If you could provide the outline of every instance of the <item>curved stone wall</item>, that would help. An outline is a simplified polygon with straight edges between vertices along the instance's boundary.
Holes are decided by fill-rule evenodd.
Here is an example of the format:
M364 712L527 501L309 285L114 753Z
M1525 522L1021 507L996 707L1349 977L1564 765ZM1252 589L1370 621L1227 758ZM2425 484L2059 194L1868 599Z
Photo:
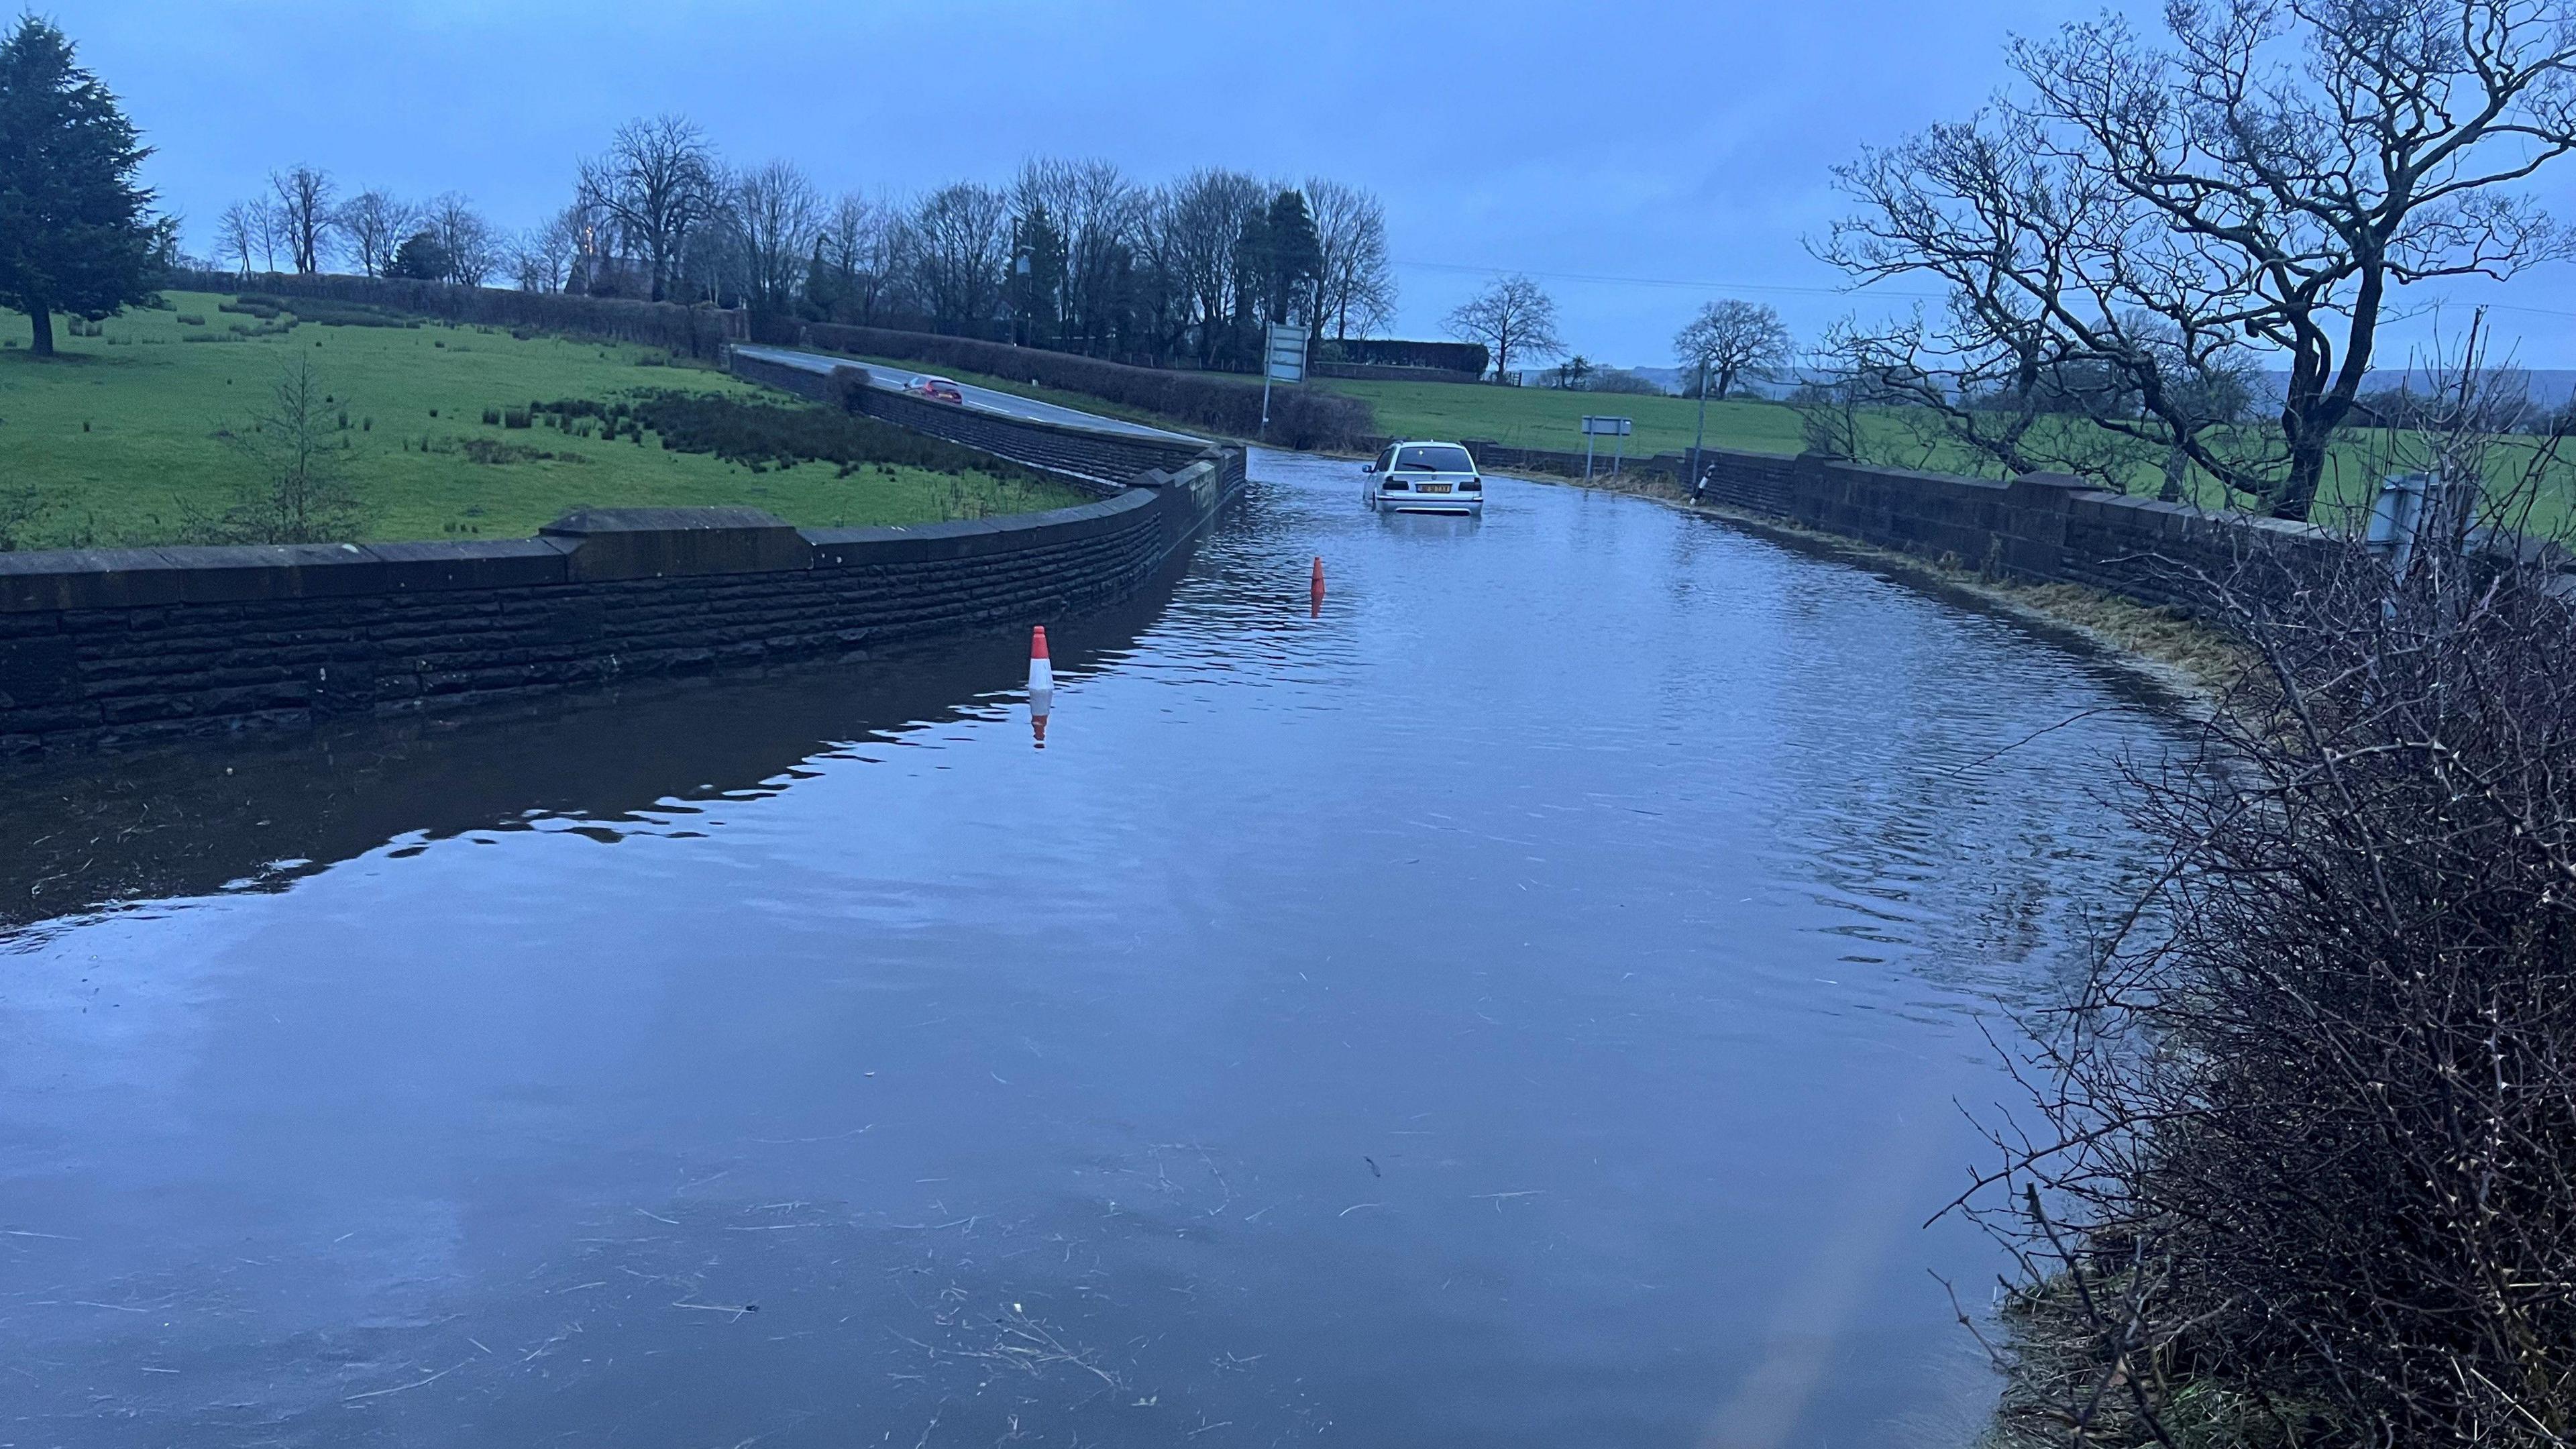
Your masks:
M0 761L308 723L320 718L452 709L626 678L685 674L789 659L859 657L881 644L985 626L1024 625L1116 599L1138 588L1191 539L1244 480L1242 451L1210 449L1182 468L1145 470L1112 498L1055 512L903 528L797 529L754 509L592 509L563 518L530 540L0 553Z

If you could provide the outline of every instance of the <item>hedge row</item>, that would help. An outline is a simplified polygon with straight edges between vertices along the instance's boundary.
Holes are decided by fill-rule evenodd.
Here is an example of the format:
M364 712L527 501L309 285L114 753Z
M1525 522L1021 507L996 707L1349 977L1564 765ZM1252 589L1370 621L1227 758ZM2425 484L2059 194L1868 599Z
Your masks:
M1318 343L1318 360L1356 365L1435 369L1470 373L1480 377L1490 368L1490 353L1483 343L1424 341L1397 339L1328 339Z
M695 358L715 360L736 315L706 307L403 280L344 276L271 274L257 278L259 293L267 297L316 299L473 325L491 326L644 345ZM229 292L240 289L241 280L226 273L190 273L175 275L169 282L175 288Z
M1262 389L1259 383L1216 374L1143 368L1045 350L938 335L819 323L798 328L802 344L830 351L917 362L936 369L977 373L1085 394L1232 437L1250 438L1261 434ZM1362 400L1317 389L1284 386L1272 392L1267 440L1289 448L1347 448L1352 440L1376 432L1373 410Z
M637 429L655 432L665 450L713 455L758 471L816 460L837 464L844 478L868 465L906 466L953 475L977 473L1039 486L1055 482L1044 474L996 456L862 415L804 406L783 406L731 396L664 390L619 403L577 398L531 403L530 413L551 418L559 428L595 418L612 438Z

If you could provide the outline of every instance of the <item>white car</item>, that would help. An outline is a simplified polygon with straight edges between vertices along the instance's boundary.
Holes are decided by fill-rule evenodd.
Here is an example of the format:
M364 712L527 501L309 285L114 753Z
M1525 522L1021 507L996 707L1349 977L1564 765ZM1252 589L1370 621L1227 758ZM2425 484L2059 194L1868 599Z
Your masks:
M1474 516L1480 514L1483 503L1482 478L1469 451L1457 443L1426 440L1392 442L1365 470L1367 481L1365 500L1373 510Z

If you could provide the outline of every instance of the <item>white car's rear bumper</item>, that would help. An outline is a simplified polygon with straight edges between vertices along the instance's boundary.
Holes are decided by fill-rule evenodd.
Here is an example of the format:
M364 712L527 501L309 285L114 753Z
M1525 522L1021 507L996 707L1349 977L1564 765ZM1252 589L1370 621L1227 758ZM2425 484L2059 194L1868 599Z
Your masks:
M1428 494L1408 492L1389 493L1372 491L1368 498L1369 505L1381 511L1434 514L1473 515L1481 512L1483 498L1481 493Z

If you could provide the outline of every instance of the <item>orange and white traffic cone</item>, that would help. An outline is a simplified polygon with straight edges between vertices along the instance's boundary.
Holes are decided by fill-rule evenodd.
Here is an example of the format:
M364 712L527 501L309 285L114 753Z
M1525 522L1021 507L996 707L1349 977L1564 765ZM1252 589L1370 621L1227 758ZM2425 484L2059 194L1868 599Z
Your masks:
M1310 617L1319 616L1326 590L1323 560L1318 555L1313 559L1310 601Z
M1043 748L1048 718L1051 712L1053 688L1052 668L1045 631L1042 625L1034 627L1028 681L1028 700L1035 741L1038 747Z

